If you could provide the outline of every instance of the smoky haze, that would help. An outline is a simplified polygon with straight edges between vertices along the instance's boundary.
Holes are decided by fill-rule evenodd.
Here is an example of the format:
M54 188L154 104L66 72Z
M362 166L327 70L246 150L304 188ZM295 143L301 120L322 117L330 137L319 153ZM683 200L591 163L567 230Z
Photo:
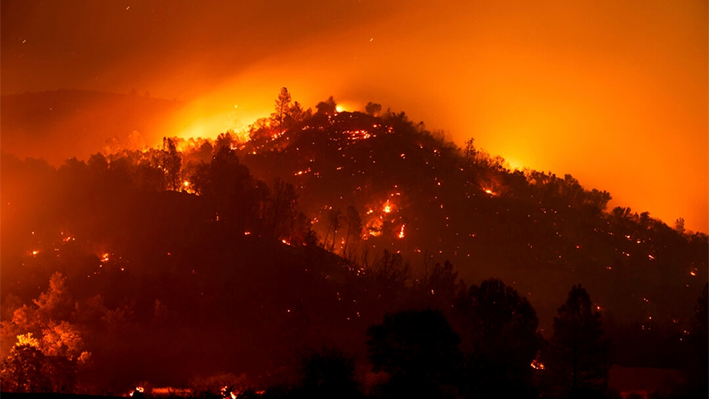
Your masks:
M134 89L139 93L182 102L186 105L143 134L156 142L163 136L214 136L228 129L238 129L271 112L274 94L285 85L301 103L310 106L332 94L345 108L360 109L370 100L424 121L430 129L442 129L460 146L469 136L491 153L503 156L512 166L572 174L589 187L603 187L613 195L611 206L631 206L670 223L683 216L689 229L708 232L707 88L707 4L701 1L670 4L661 2L537 3L510 1L494 3L361 1L292 3L287 1L191 2L70 1L64 2L2 1L2 94L72 89L127 93ZM101 143L112 136L101 132L91 132Z

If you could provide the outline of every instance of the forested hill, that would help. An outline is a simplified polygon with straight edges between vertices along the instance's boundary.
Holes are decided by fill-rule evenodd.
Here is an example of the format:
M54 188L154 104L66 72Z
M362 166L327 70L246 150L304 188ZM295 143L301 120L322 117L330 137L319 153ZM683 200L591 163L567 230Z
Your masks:
M461 348L486 347L479 340L471 323L489 324L477 311L483 286L492 291L490 318L503 313L503 325L526 330L508 337L515 348L525 348L518 365L527 371L541 344L536 333L549 338L553 319L572 286L582 284L602 316L604 329L613 340L613 363L657 367L687 367L686 355L693 350L684 338L694 331L690 321L707 278L707 236L686 232L629 209L605 210L610 194L584 188L574 178L539 172L507 170L502 159L491 157L469 142L461 149L399 113L383 112L373 103L364 112L337 112L334 99L319 103L316 111L306 110L283 94L272 117L255 122L246 141L228 132L213 140L165 138L160 148L93 154L86 162L71 158L57 168L35 159L23 160L3 152L0 158L1 205L2 358L7 360L17 342L36 349L48 358L76 368L54 367L46 383L64 383L74 376L95 389L119 393L141 380L176 386L188 380L195 386L222 372L260 386L286 381L298 372L297 358L305 349L326 345L355 355L367 374L365 331L390 312L428 308L442 310L461 339ZM500 308L494 298L496 292L511 301ZM528 346L520 337L533 337Z
M472 137L463 149L408 119L404 113L381 112L381 107L370 103L369 112L337 112L333 101L320 103L313 116L296 106L288 106L284 117L277 112L252 128L250 141L235 146L240 158L257 177L267 180L278 177L294 185L302 208L311 217L322 246L346 257L361 255L361 249L371 254L386 249L401 254L418 267L450 259L465 280L475 282L492 276L503 278L527 296L542 315L551 315L556 309L556 301L571 284L582 283L592 291L599 307L620 318L640 321L677 319L680 303L691 303L707 277L707 235L684 232L681 222L673 228L645 213L626 208L606 209L611 194L595 189L586 189L570 175L560 176L531 170L509 170L501 158L491 156L475 147ZM354 241L348 232L349 206L353 206L364 227L361 241Z

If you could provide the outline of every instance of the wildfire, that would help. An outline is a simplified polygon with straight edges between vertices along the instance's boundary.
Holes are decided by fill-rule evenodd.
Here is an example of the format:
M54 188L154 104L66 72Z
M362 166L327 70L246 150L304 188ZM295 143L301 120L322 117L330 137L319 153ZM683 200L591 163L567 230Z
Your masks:
M690 275L692 276L696 276L696 273L693 269L691 272L690 270Z
M104 253L101 258L101 262L105 262L104 263L109 261L109 253Z
M30 253L34 256L36 256L39 252L39 250L34 250Z
M401 227L398 237L401 239L405 237L404 228L405 230L405 225L404 223Z
M390 213L392 211L392 207L389 202L389 200L387 200L384 206L383 211L386 213Z
M39 341L35 338L34 338L32 333L28 333L26 334L22 334L17 336L17 341L15 345L18 346L28 345L37 348L39 347Z
M491 189L487 189L484 191L488 194L492 195L494 194L492 190Z
M545 368L544 364L535 359L535 360L532 361L531 366L533 368L537 370L544 370Z

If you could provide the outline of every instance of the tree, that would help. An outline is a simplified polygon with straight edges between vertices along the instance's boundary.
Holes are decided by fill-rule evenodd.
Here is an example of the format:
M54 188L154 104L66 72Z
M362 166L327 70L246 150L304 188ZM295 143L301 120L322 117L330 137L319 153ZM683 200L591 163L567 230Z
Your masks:
M337 231L340 226L341 218L341 211L338 209L331 209L328 215L328 220L329 224L328 226L328 230L326 234L324 242L325 248L327 248L327 237L328 239L330 229L334 230L333 231L333 239L330 250L333 253L335 245Z
M66 283L66 278L60 272L56 272L51 275L49 282L49 286L46 292L40 293L39 297L33 301L42 317L46 319L52 318L59 319L64 319L68 318L74 305Z
M558 309L558 317L554 317L554 331L551 341L543 354L542 359L554 389L551 396L566 397L592 397L602 395L607 387L608 374L609 366L607 360L609 341L603 338L602 322L600 313L592 309L592 304L589 294L580 285L572 287L565 304Z
M500 279L489 279L460 293L456 301L454 314L461 330L462 348L466 356L465 372L467 384L464 391L468 396L479 397L537 397L532 383L531 364L537 354L542 340L537 331L538 322L536 313L526 298L520 297L516 290L507 286Z
M272 237L277 238L284 236L290 236L294 229L295 217L295 210L297 203L297 197L294 186L277 178L273 182L273 198L270 210L271 226L270 233Z
M292 98L286 87L282 87L278 97L275 101L275 111L271 115L271 120L273 124L278 124L279 130L283 130L285 118L287 117L290 111Z
M385 315L382 323L370 327L367 331L367 354L375 372L385 371L391 378L387 387L401 396L410 395L422 397L433 395L440 391L440 386L455 383L455 371L460 359L458 347L460 339L450 326L442 312L431 310L411 310Z
M376 117L381 112L382 108L381 104L370 102L369 101L365 107L365 111L368 115Z
M323 114L330 115L334 115L336 112L336 107L337 105L332 95L325 101L319 102L316 106L317 112Z
M5 392L45 392L49 390L50 385L48 376L44 372L45 365L47 361L46 356L34 345L27 343L13 347L8 357L3 360L1 373L2 389Z
M205 197L205 202L213 204L214 220L226 222L236 229L239 234L243 233L245 227L247 215L251 215L256 207L257 195L249 169L239 162L239 158L234 151L227 147L222 147L214 157L210 164L200 164L191 178L192 185L199 194Z
M289 108L287 116L285 120L286 126L298 125L299 124L312 115L311 109L304 110L301 104L296 100L290 108Z
M166 187L170 190L178 190L181 186L180 174L182 162L181 155L177 150L173 139L165 137L164 136L162 149L156 153L154 161L155 165L163 171L166 184Z
M422 307L446 311L450 309L453 303L459 288L458 277L458 272L454 270L452 263L446 260L443 265L437 263L431 268L425 262L423 276L415 283L415 288L418 292L413 299L418 307Z
M348 225L343 252L343 256L347 256L346 251L349 241L350 235L353 235L353 239L358 240L361 238L362 225L362 221L355 207L350 204L347 208L347 213L346 220Z
M357 390L357 385L355 380L354 365L354 359L345 356L341 351L334 349L324 349L320 351L311 353L303 359L300 371L301 377L301 391L303 397L314 398L352 398L361 396Z
M464 155L466 160L471 164L475 163L476 162L477 152L474 145L474 138L471 137L471 138L467 140L465 144Z

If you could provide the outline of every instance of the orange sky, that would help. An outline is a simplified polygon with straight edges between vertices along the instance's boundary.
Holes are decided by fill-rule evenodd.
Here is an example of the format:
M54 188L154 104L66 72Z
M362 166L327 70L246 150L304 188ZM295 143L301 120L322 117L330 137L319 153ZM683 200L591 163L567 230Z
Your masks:
M213 136L228 128L239 127L269 112L280 87L287 86L295 98L309 107L330 95L347 107L361 109L370 100L424 121L430 129L443 129L458 145L473 136L478 146L506 158L511 165L574 175L586 187L608 190L614 199L611 205L631 206L635 211L646 211L670 224L682 215L689 229L709 232L708 16L707 1L498 1L494 2L349 0L297 2L245 0L241 1L2 1L2 93L70 88L126 92L133 88L156 97L177 98L190 104L179 120L171 122L175 134Z

